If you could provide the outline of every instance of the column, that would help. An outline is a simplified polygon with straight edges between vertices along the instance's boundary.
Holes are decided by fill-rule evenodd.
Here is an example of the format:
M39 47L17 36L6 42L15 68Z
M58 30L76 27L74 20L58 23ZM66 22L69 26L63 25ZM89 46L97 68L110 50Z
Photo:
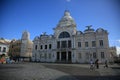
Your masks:
M75 36L73 34L72 44L72 48L75 48Z

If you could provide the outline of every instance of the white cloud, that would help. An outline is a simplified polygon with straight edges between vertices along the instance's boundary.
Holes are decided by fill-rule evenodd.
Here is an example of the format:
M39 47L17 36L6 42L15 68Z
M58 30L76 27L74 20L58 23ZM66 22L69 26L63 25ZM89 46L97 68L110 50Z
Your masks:
M120 39L115 41L119 42L117 43L120 43Z

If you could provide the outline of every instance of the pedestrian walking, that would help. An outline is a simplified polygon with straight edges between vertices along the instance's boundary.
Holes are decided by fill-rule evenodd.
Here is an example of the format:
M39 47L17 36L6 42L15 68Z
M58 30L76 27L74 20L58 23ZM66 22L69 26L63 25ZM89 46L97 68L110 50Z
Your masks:
M107 60L105 60L105 64L104 68L108 68L108 64Z
M99 68L99 60L98 58L95 62L95 65L98 70Z
M90 60L90 69L93 70L94 69L94 65L93 60Z

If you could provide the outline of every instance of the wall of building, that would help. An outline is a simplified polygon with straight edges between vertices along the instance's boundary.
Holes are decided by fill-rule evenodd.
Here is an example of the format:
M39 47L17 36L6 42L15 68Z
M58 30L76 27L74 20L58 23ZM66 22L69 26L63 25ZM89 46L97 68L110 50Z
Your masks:
M77 31L76 29L76 25L72 17L71 17L69 12L65 12L64 15L59 22L56 28L54 28L54 34L52 35L48 35L45 33L39 36L36 36L33 41L33 48L32 57L33 61L48 62L63 62L80 63L89 63L91 59L92 60L94 61L98 58L100 63L104 63L106 59L107 60L110 61L109 47L108 36L108 32L102 28L97 28L99 29L95 30L92 28L91 27L93 26L87 26L87 27L83 32L81 31ZM51 49L45 48L45 46L49 46L50 43L52 46L52 48ZM70 41L71 45L69 48L68 45L69 41ZM41 46L42 44L43 48L41 50ZM49 56L49 55L51 55L50 59ZM80 43L82 44L79 44Z

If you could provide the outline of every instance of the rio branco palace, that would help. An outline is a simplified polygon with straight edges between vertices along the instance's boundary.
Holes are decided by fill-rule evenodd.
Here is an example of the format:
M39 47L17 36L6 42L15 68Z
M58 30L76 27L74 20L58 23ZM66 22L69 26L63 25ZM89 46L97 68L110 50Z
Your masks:
M57 62L74 63L89 63L90 61L91 60L96 61L94 60L99 59L100 64L105 62L105 60L111 61L109 49L108 32L102 28L99 28L95 30L89 26L82 32L83 31L78 31L76 28L76 24L74 20L71 16L69 11L66 10L64 13L63 17L60 20L57 25L53 30L54 30L54 34L52 35L48 35L45 33L41 34L40 36L36 36L33 41L33 48L32 57L32 61L47 62Z

